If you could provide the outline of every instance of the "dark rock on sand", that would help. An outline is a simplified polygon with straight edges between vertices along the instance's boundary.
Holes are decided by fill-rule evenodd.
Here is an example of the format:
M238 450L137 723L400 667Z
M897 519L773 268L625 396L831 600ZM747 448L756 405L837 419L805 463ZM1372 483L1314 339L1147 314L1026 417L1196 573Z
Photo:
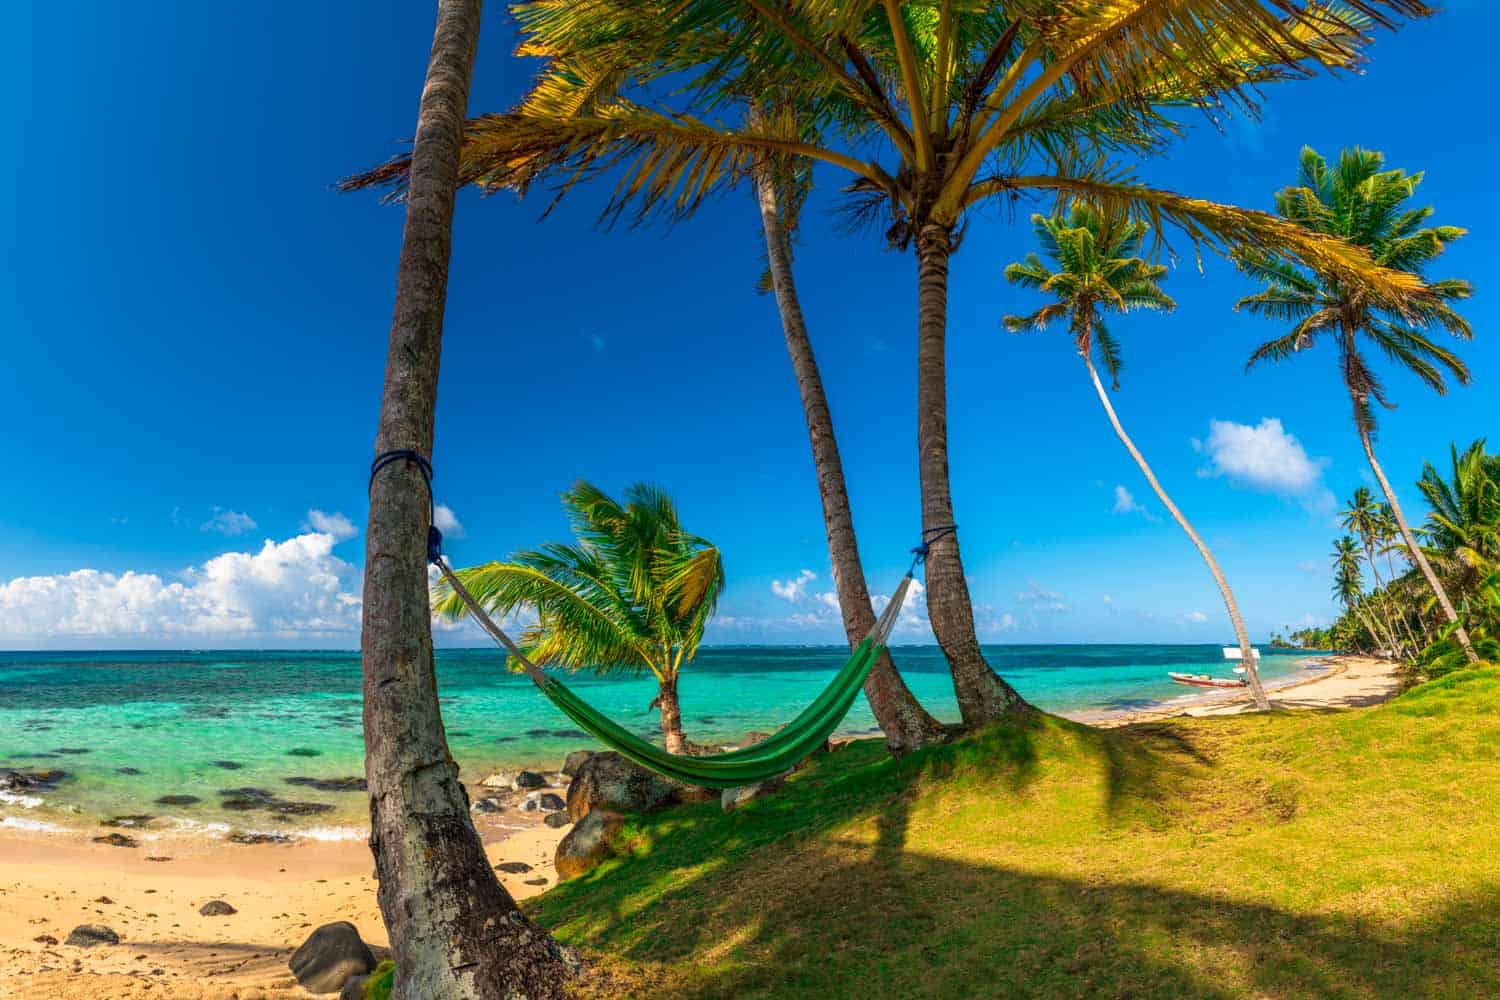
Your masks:
M532 871L534 867L524 862L514 861L507 861L495 865L495 870L511 874L523 874Z
M504 807L500 800L494 797L482 797L473 802L471 806L471 811L475 813L497 813L503 811Z
M211 900L203 905L199 910L200 915L209 916L225 916L237 913L237 909L225 901L221 900Z
M33 938L33 942L51 946L55 946L59 943L57 939L51 935L43 934Z
M114 816L103 821L101 825L105 827L126 828L139 828L147 826L155 817L149 814L132 814L128 815Z
M487 789L504 790L522 790L543 788L547 786L547 781L544 776L536 772L525 770L504 770L489 775L480 782L481 786Z
M558 795L548 792L532 792L521 802L519 808L526 812L540 811L549 813L556 812L566 809L566 802Z
M569 825L571 822L566 811L560 811L547 814L544 818L544 824L550 828L560 828Z
M549 880L545 877L539 877L523 880L524 884L536 886L547 885Z
M582 818L558 845L554 862L559 880L576 877L594 868L612 854L612 843L624 823L624 816L611 810L595 808Z
M135 848L139 846L137 841L130 837L119 833L112 833L105 835L92 838L93 842L117 847L128 848Z
M311 748L292 748L287 751L287 755L301 757L316 757L321 755L321 751Z
M349 922L342 921L318 927L289 959L288 965L300 985L310 993L332 993L340 991L352 977L368 974L377 964L371 949L360 938L357 928Z
M288 784L296 786L312 788L319 791L338 792L367 792L367 783L363 777L317 778L301 776L296 776L283 779Z
M106 926L87 924L76 926L63 943L73 946L86 948L101 944L113 945L120 943L120 937L116 932Z
M154 800L155 804L173 806L181 806L197 804L202 800L199 797L187 794L174 794L160 797Z
M144 859L149 862L169 862L173 860L170 856L148 856Z

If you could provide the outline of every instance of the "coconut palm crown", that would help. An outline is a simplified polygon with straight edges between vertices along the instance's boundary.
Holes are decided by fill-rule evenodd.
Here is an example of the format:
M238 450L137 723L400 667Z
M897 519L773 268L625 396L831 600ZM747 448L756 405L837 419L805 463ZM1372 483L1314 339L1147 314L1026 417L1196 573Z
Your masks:
M1122 364L1119 345L1105 324L1100 311L1123 312L1134 309L1172 311L1176 303L1159 287L1169 268L1140 256L1149 230L1145 223L1127 218L1107 225L1096 208L1084 203L1074 203L1064 216L1033 215L1030 221L1051 267L1035 253L1005 267L1004 276L1014 284L1053 296L1056 300L1025 316L1006 315L1002 323L1011 332L1045 329L1052 321L1067 320L1076 347L1081 356L1093 355L1109 375L1116 388Z
M579 482L561 497L576 536L574 543L555 542L515 554L511 559L458 570L456 574L483 608L499 617L526 608L536 613L537 622L523 630L521 642L528 658L538 665L608 672L622 670L649 672L659 683L663 730L670 750L681 753L684 743L677 701L677 680L681 667L693 659L726 581L718 548L683 529L673 502L658 488L641 482L626 488L623 504L588 482ZM444 584L434 594L434 610L449 618L466 615L466 605Z

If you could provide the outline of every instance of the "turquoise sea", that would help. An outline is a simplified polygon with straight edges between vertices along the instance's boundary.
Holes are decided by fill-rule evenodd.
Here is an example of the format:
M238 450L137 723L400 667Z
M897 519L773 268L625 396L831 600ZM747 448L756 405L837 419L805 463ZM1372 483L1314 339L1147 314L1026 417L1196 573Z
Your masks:
M151 815L152 825L221 836L239 832L291 831L302 837L360 838L367 807L358 782L363 772L359 657L354 651L176 651L172 652L0 653L0 774L11 768L64 772L40 789L0 791L0 827L31 829L91 826L108 817ZM440 650L438 668L443 714L454 754L469 781L502 764L557 768L568 751L593 745L521 677L504 673L500 654L489 650ZM1166 679L1168 669L1229 674L1218 646L1112 645L986 646L990 663L1036 705L1056 713L1141 707L1190 693ZM686 730L698 741L732 740L790 719L824 686L848 655L838 647L717 647L704 649L685 673L680 689ZM658 734L651 680L583 676L569 681L602 710L647 735ZM897 663L917 697L942 719L958 719L948 673L937 647L896 648ZM1268 681L1287 678L1308 663L1309 653L1265 654L1262 671ZM843 725L846 735L877 731L862 696Z

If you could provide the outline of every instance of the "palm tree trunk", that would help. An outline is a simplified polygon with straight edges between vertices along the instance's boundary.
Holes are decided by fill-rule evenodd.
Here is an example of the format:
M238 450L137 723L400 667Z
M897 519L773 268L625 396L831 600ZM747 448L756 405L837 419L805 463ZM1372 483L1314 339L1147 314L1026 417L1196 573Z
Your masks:
M985 661L976 635L971 599L963 569L955 523L949 479L946 392L946 325L948 268L953 246L948 228L930 222L922 227L917 239L919 320L918 325L918 438L922 525L931 547L926 558L926 592L928 612L934 634L948 662L963 723L974 727L1015 711L1031 711L1031 706Z
M1135 461L1158 498L1179 526L1188 536L1207 565L1224 601L1241 652L1242 662L1254 703L1259 710L1270 708L1267 696L1260 680L1252 646L1235 598L1213 554L1160 484L1149 465L1123 428L1089 356L1080 352L1100 401L1117 436Z
M1378 650L1383 640L1380 637L1378 632L1367 615L1363 611L1359 604L1357 603L1350 606L1354 612L1356 617L1360 622L1370 636L1378 652Z
M1387 636L1393 657L1398 659L1406 655L1396 635L1390 607L1387 602L1379 599L1384 584L1380 576L1375 558L1373 543L1368 539L1364 540L1367 561L1376 587L1371 599L1375 601L1378 618Z
M680 704L678 694L678 677L674 675L659 681L659 692L655 703L660 711L660 722L667 752L680 755L690 753L692 749L683 732Z
M861 563L845 481L831 414L800 306L791 268L789 245L778 207L776 185L768 169L757 169L755 181L771 277L785 339L803 405L826 528L831 565L846 636L852 649L873 630L876 619ZM944 727L919 704L896 669L888 652L882 652L865 681L864 693L893 753L901 753L943 740Z
M557 997L572 965L557 944L523 915L495 877L469 816L467 796L446 743L436 690L426 560L428 494L416 466L400 462L379 473L372 486L367 531L362 640L366 769L371 805L371 845L379 881L378 898L397 966L396 997L485 998L506 995ZM402 448L430 456L460 140L478 37L482 0L440 0L435 35L419 111L376 449L377 454Z
M1449 623L1455 626L1454 634L1458 640L1469 663L1478 663L1479 659L1462 624L1447 594L1413 535L1396 496L1375 455L1368 430L1363 424L1356 421L1359 436L1368 461L1389 505L1411 559L1425 578L1433 592Z

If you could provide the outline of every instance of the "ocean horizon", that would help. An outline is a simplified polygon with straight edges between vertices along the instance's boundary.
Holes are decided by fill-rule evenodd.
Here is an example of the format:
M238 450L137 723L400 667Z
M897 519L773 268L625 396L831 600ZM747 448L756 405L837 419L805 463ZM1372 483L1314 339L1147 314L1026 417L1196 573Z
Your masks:
M58 832L104 824L217 837L287 836L317 839L356 839L366 835L359 651L333 650L151 650L0 652L0 774L11 769L53 775L38 787L0 791L0 828ZM555 770L569 751L599 746L536 692L526 677L505 672L502 654L487 648L438 648L439 695L451 749L469 783L502 766ZM983 648L992 665L1029 700L1046 711L1070 714L1138 709L1193 694L1168 680L1168 670L1230 675L1219 645L1070 644L989 644ZM707 743L735 741L786 722L817 695L849 655L844 645L705 645L680 681L684 726L690 738ZM642 735L659 738L657 715L649 709L656 687L650 678L580 673L568 683L605 712ZM947 665L936 645L891 647L899 668L916 697L940 720L958 721ZM1263 651L1262 675L1273 684L1301 671L1315 651ZM862 695L838 730L846 738L879 732Z

